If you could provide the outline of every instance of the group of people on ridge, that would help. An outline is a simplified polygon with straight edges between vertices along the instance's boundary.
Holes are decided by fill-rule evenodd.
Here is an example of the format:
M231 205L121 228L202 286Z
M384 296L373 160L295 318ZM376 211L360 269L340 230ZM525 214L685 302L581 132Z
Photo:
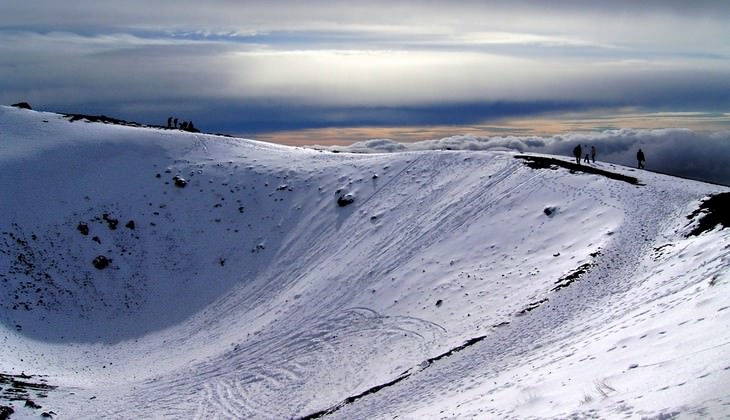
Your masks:
M590 153L589 155L588 150L588 146L586 146L586 153L583 159L584 163L590 163L591 159L593 163L595 163L596 155L597 151L595 146L591 146ZM579 143L573 150L573 153L576 158L576 162L579 166L581 163L581 157L583 156L582 151L582 147Z
M583 162L588 163L592 162L595 163L597 150L595 146L591 146L589 155L588 150L588 146L586 146L586 152L584 158L583 155L583 150L582 146L578 143L573 150L573 155L575 156L577 165L581 165L581 158L583 157ZM642 150L643 149L639 149L636 155L637 160L639 169L643 169L645 162L645 156Z
M178 127L178 118L173 118L172 116L167 119L167 128L172 129L180 129L185 131L200 132L195 127L192 121L183 121Z

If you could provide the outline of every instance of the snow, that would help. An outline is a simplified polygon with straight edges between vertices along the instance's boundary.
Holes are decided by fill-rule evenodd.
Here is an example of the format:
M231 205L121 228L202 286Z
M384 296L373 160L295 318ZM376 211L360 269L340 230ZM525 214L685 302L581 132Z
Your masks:
M0 405L14 408L13 418L35 418L50 411L55 418L296 418L321 413L330 418L407 418L682 417L726 417L730 412L730 309L726 299L730 288L730 230L717 228L698 236L686 236L695 222L687 219L704 197L730 189L600 162L594 167L639 178L639 185L563 168L533 170L509 151L405 151L370 154L334 153L182 131L74 121L56 114L0 107L0 277L5 292L0 298L0 372L57 387L14 400L0 390ZM112 262L100 271L91 262L102 254ZM352 196L352 204L337 205L337 197ZM175 175L188 181L184 188L174 185ZM25 407L28 398L42 408Z

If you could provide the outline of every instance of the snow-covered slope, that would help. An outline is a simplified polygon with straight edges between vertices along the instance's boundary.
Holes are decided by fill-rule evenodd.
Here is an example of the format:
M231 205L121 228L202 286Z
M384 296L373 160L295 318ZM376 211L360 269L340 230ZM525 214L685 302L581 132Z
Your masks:
M687 237L700 215L688 220L704 198L730 189L597 162L593 168L638 178L639 185L562 167L532 168L512 153L431 151L385 154L339 154L180 131L72 121L61 115L0 107L0 297L0 405L13 409L12 418L36 417L46 412L56 418L286 418L298 417L377 418L615 416L726 416L730 411L730 231L718 229Z

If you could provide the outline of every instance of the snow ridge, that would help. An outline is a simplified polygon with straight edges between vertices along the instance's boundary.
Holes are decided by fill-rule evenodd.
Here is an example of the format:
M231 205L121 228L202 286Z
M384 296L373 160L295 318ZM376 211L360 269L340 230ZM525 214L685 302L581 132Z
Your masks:
M730 233L721 222L700 222L721 212L730 189L600 162L574 168L570 158L502 152L427 151L374 154L334 153L197 133L69 119L60 115L0 106L0 199L0 281L7 292L0 299L0 375L40 377L49 389L15 399L3 395L0 404L19 419L52 412L53 418L306 418L311 415L335 418L591 417L693 415L722 417L730 412L729 374L730 308L724 299L730 287Z

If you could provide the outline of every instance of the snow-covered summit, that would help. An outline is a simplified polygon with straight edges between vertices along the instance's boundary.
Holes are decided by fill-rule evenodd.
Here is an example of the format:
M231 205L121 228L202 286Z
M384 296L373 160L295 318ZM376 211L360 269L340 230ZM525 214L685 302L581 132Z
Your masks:
M730 413L730 305L730 231L718 227L695 236L689 235L705 212L688 219L708 195L730 192L728 188L602 163L589 164L594 173L571 170L569 164L541 167L507 152L429 151L371 154L334 153L182 131L73 121L61 115L0 106L0 281L5 292L0 297L0 404L18 418L48 414L56 418L286 418L326 416L336 418L484 418L593 416L597 417L674 415L721 417Z

